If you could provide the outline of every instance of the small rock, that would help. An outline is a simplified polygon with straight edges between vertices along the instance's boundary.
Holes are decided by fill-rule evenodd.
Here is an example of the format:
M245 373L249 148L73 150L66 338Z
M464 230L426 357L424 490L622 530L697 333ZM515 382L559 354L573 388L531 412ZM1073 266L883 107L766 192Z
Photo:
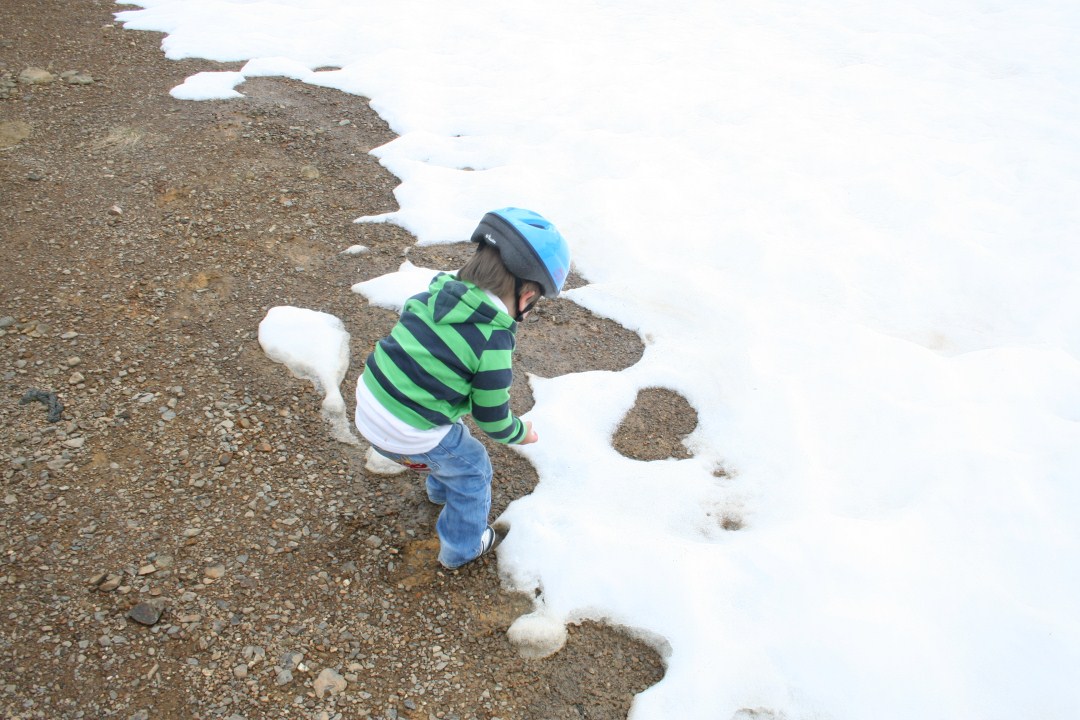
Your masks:
M291 669L297 668L302 662L304 658L304 654L296 651L287 651L282 656L280 660L280 667Z
M77 385L85 381L85 376L81 373L76 371L69 376L68 381L69 385Z
M39 85L51 83L55 80L55 76L42 68L34 67L29 67L22 71L18 77L18 82L22 84L33 85Z
M183 531L183 536L186 538L192 538L197 536L202 533L202 528L188 528Z
M292 670L284 668L279 668L276 677L276 683L279 687L292 681L293 677Z
M242 653L243 657L251 664L255 664L264 661L266 654L265 649L259 646L254 646L248 645L243 648Z
M379 537L375 535L371 535L365 540L365 544L372 548L378 548L383 544L383 540Z
M120 585L122 581L121 575L113 574L108 574L103 582L97 585L97 589L102 592L110 592L117 589Z
M32 171L27 174L27 179L35 182L43 180L45 177L45 175L39 172Z
M304 165L300 170L301 177L307 180L314 180L320 178L320 172L314 165Z
M210 579L219 579L225 575L226 569L223 563L218 563L208 566L204 570L204 576Z
M66 82L73 85L92 85L96 80L89 74L79 72L65 78Z
M85 437L76 437L65 440L63 444L67 447L75 449L81 448L85 443Z
M231 462L232 458L232 453L228 452L224 452L219 456L218 461L218 466L227 466Z
M118 205L114 205L109 208L108 211L109 214L115 216L122 216L123 212L122 208Z
M242 663L235 666L232 671L234 676L238 679L245 679L248 674L248 665Z
M336 695L344 691L347 687L347 683L341 675L331 668L325 668L321 672L313 684L317 697L322 698L327 691L332 695Z
M146 626L151 626L157 623L160 619L165 607L165 601L161 598L152 598L154 599L139 603L129 610L127 617L134 621Z
M31 136L31 126L25 122L19 121L0 121L0 148L12 147Z

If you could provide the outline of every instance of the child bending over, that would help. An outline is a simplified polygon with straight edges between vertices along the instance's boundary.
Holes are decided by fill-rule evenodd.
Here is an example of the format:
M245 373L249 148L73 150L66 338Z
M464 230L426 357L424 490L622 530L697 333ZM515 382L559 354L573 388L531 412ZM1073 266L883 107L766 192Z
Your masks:
M474 255L456 275L438 273L427 290L409 299L389 336L379 341L368 359L357 389L356 427L379 454L425 474L428 500L443 507L435 526L440 543L439 561L447 568L457 568L492 551L506 534L487 525L491 499L492 468L487 451L460 420L470 413L479 428L501 444L529 444L539 439L530 422L523 422L510 411L509 400L517 324L525 318L541 296L556 297L563 287L570 265L569 247L557 229L539 214L514 207L487 212L471 237L478 245Z

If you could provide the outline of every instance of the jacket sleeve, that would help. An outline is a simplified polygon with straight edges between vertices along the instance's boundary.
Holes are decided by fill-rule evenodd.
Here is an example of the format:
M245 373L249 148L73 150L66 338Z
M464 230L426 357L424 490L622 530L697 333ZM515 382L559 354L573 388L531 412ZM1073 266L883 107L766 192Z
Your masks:
M511 412L509 401L512 381L512 356L515 340L511 331L499 330L492 334L490 341L479 359L479 366L474 376L471 393L472 415L478 427L499 443L512 444L520 442L525 436L525 424Z

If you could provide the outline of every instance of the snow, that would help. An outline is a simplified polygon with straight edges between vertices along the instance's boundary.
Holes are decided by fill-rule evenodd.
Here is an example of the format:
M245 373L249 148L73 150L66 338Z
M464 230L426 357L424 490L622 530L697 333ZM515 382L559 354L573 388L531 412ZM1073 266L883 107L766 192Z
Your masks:
M288 306L272 307L258 327L258 338L261 346L269 358L285 365L295 377L311 381L317 390L323 393L322 414L328 420L334 438L353 445L359 443L351 429L352 424L347 416L345 403L340 387L349 366L349 335L340 319L327 313Z
M630 628L665 652L666 677L634 700L632 719L743 718L1076 717L1080 712L1080 537L1074 523L1080 512L1080 245L1074 238L1080 223L1080 56L1075 51L1080 7L1055 0L1008 4L987 0L801 3L622 0L440 3L432 0L140 0L143 9L119 13L125 27L163 31L166 56L247 62L239 72L199 73L173 91L180 98L232 97L248 75L277 74L366 96L399 137L372 152L399 178L398 211L361 222L397 222L426 245L465 239L485 210L510 205L529 207L552 219L571 242L576 266L592 283L565 296L639 333L647 344L643 359L628 370L532 379L539 443L523 448L542 478L534 494L514 502L503 517L514 527L497 556L507 584L542 591L534 613L514 625L511 636L536 655L557 649L566 624L593 617ZM625 459L611 447L611 435L641 389L654 385L683 393L699 414L690 459L647 463ZM340 329L295 308L289 323L267 316L278 358L318 382L335 408L341 395ZM391 308L424 286L435 269L406 268L353 289ZM307 341L312 326L333 335L324 354Z

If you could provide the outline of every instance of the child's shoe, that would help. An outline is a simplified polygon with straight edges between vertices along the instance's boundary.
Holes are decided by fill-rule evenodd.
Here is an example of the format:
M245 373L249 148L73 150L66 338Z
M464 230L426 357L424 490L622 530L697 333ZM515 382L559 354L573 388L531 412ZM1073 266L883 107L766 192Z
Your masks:
M482 537L482 548L479 557L494 551L506 536L509 530L508 526L500 524L494 527L488 525Z
M501 523L494 527L488 526L482 535L481 540L481 552L472 560L475 560L494 551L506 536L509 531L509 526ZM440 560L441 564L448 569L455 570L473 561L468 561L460 565L452 566L447 565Z

